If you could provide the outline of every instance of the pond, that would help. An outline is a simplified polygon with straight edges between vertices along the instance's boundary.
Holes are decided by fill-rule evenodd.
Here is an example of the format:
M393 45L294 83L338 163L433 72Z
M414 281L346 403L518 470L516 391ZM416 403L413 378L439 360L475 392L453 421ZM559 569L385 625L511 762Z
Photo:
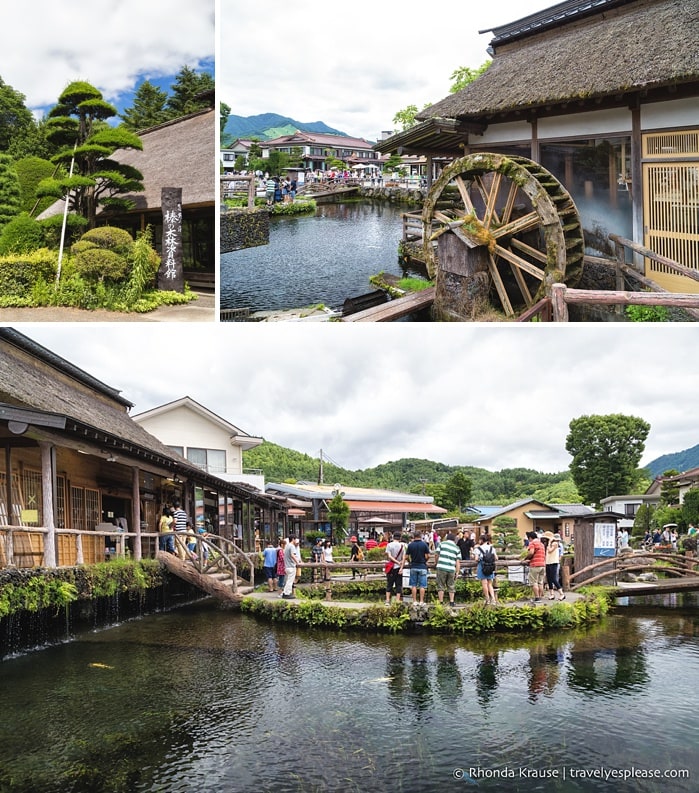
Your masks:
M383 272L400 276L418 273L404 269L399 259L398 249L402 236L402 214L409 209L385 202L373 201L357 201L345 203L320 205L313 216L280 217L271 219L270 244L221 255L220 272L220 304L222 309L249 308L253 311L280 310L300 308L321 303L331 308L341 308L345 299L374 291L369 281L370 276Z
M696 597L674 596L663 601L628 604L593 629L539 637L469 638L338 634L264 623L205 601L78 636L73 641L3 661L0 688L4 713L0 729L0 791L272 791L276 793L317 793L324 791L424 793L453 790L648 793L689 793L697 790L699 730L696 708L699 620Z

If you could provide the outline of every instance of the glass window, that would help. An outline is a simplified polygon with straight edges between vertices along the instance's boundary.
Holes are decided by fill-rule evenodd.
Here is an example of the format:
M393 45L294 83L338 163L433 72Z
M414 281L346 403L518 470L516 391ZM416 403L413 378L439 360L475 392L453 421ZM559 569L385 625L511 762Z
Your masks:
M632 239L631 145L629 136L615 138L599 138L554 142L542 142L540 146L540 163L557 177L572 196L581 218L587 248L607 255L614 255L613 245L607 240L610 232Z

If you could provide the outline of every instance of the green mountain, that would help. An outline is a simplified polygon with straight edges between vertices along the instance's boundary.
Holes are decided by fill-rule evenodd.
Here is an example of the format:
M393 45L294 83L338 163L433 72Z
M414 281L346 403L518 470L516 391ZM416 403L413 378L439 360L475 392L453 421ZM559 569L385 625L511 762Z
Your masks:
M687 449L679 452L666 454L657 458L644 467L650 471L653 478L660 475L666 471L672 469L682 472L699 467L699 444Z
M262 140L269 140L287 134L292 134L298 130L317 133L345 135L345 133L331 127L320 121L312 122L300 122L288 117L273 113L265 113L247 117L229 115L227 120L222 138L222 145L227 145L238 138L248 139L255 138Z
M579 503L580 499L568 471L550 474L522 468L492 472L485 469L467 466L451 466L423 459L407 458L362 470L348 470L323 461L323 482L328 483L340 483L346 486L385 488L407 492L431 494L439 504L440 488L457 472L462 472L472 481L472 504L504 505L526 497L534 497L546 502L561 503ZM267 482L319 481L320 459L266 441L259 446L243 453L244 467L263 470Z

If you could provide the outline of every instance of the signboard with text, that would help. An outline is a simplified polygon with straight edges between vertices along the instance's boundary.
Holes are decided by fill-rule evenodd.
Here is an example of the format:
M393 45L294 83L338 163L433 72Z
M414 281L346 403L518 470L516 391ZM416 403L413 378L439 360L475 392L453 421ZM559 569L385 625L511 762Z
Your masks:
M616 553L616 523L602 523L598 522L594 524L594 557L613 557Z

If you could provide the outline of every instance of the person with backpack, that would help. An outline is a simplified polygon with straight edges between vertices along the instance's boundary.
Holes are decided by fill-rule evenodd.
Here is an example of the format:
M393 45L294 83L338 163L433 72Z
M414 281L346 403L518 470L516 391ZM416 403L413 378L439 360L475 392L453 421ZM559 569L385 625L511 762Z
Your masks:
M498 557L492 544L491 537L487 534L482 534L479 540L479 545L473 549L474 558L478 561L476 577L480 580L485 600L485 605L497 605L497 600L494 585L496 562Z

